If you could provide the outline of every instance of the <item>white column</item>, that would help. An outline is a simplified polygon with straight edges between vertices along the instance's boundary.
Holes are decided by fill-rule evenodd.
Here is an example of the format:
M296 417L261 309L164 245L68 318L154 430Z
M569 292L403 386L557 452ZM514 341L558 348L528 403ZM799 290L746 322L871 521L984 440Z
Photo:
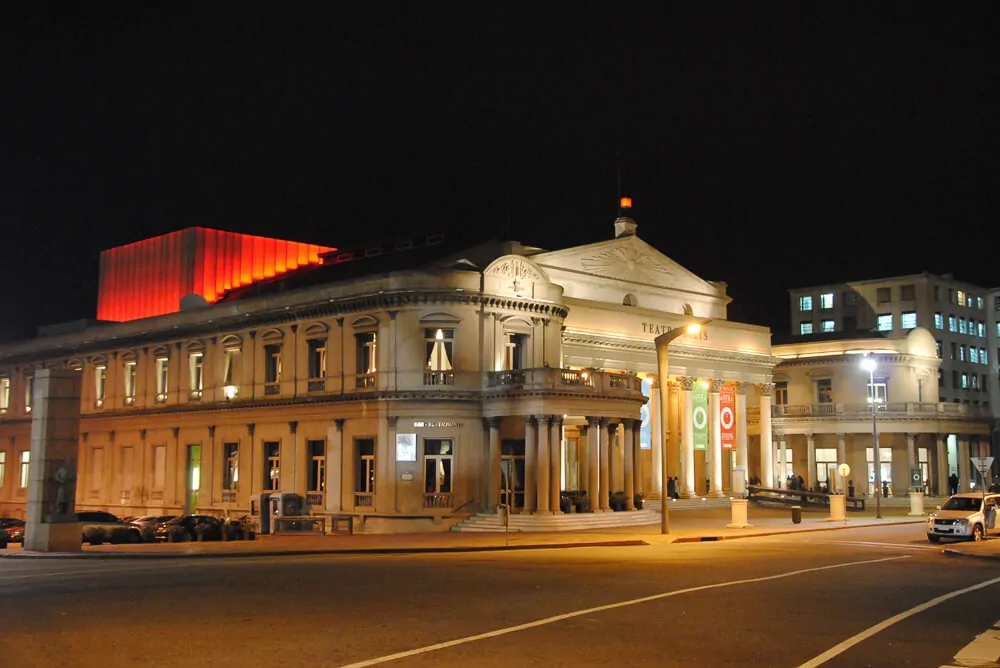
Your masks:
M537 441L538 431L537 422L533 416L527 416L525 420L525 471L523 512L528 513L535 511L537 507L536 500L537 452Z
M562 457L562 418L553 415L550 426L550 453L549 468L550 472L549 501L550 512L560 513Z
M605 511L610 511L610 473L611 451L613 444L613 435L617 428L617 423L611 423L609 419L603 418L601 425L601 442L600 481L600 508Z
M634 458L635 449L634 435L637 428L636 421L632 420L624 420L624 489L626 496L627 510L634 510L634 499L635 487L634 474L635 470L634 465Z
M696 497L695 485L692 395L693 385L696 379L692 377L680 377L682 405L680 409L682 425L681 472L681 488L678 493L685 498Z
M609 451L610 455L609 462L609 489L616 491L621 490L623 478L621 472L623 460L620 434L621 426L618 424L613 424L609 430Z
M600 483L599 477L600 465L600 434L602 430L600 424L601 418L593 416L588 416L588 434L589 438L588 467L588 505L591 512L599 511Z
M642 465L641 448L641 418L635 425L633 432L633 488L636 492L640 493L644 492L644 481Z
M944 435L936 435L936 471L937 487L936 494L940 496L948 496L949 489L948 485L949 469L945 439Z
M958 457L959 479L959 492L967 492L971 491L970 482L971 482L970 473L971 466L970 457L970 444L967 436L958 436Z
M787 456L787 445L784 434L779 435L777 450L778 482L778 487L782 489L787 489L787 461L785 461Z
M814 490L818 482L817 478L815 446L814 434L807 434L807 464L808 468L807 483L807 488Z
M767 486L773 486L775 479L773 453L774 455L771 422L771 397L774 385L770 383L759 384L760 392L759 411L761 468L760 472L761 484Z
M909 469L917 466L917 461L915 445L915 435L910 433L906 434L908 468L907 473L909 479Z
M652 422L651 427L651 447L652 461L650 498L662 498L665 488L663 477L662 454L662 449L666 439L665 426L667 421L661 413L660 392L665 390L658 377L653 377L651 383L650 412Z
M710 474L710 485L709 494L714 497L723 497L722 484L722 471L721 414L720 392L722 384L721 380L714 379L710 381L709 394L710 434L709 452Z
M342 472L341 468L343 441L343 433L344 419L335 419L335 427L328 428L327 433L326 449L327 487L325 491L325 507L327 511L338 512L343 510L342 501Z
M739 382L735 384L736 435L735 433L736 445L736 466L742 467L748 480L749 474L747 470L748 464L748 443L747 426L746 403L746 390L747 384L743 382Z
M838 465L846 463L846 436L842 433L838 433ZM837 488L842 494L847 495L848 484L852 474L842 480L839 476Z
M536 498L537 496L536 510L537 514L548 514L550 510L550 416L544 415L537 415L536 417L538 428L537 455L536 459L537 469L537 475Z
M486 420L489 431L489 478L487 486L487 512L495 512L496 508L500 502L501 466L500 419L493 417Z

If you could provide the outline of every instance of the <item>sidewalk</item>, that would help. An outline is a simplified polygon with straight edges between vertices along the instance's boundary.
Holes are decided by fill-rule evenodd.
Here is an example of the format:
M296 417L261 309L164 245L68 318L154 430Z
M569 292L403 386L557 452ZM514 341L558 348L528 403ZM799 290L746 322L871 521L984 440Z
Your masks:
M17 544L0 551L0 558L43 559L113 559L188 558L192 557L233 558L328 554L394 554L476 552L514 550L656 545L741 539L782 534L923 523L924 518L907 516L904 509L888 509L879 520L871 513L850 513L846 522L831 522L824 511L805 511L800 525L793 524L788 509L750 507L750 528L729 529L730 511L724 507L670 514L671 534L661 535L659 525L577 532L513 533L506 540L503 533L462 533L378 534L311 536L263 536L254 541L84 546L81 552L65 553L26 552ZM1000 540L994 539L980 543L941 543L945 553L1000 560Z

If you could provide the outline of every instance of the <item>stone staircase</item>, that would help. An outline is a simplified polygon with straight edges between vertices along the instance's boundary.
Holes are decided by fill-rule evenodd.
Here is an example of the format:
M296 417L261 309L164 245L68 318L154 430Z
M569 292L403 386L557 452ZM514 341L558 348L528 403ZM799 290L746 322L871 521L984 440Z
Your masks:
M625 512L579 513L539 515L527 514L512 514L510 520L510 532L548 532L581 531L621 527L653 525L660 522L660 513L645 509L640 511ZM453 527L451 531L466 532L503 532L505 528L497 513L479 513Z

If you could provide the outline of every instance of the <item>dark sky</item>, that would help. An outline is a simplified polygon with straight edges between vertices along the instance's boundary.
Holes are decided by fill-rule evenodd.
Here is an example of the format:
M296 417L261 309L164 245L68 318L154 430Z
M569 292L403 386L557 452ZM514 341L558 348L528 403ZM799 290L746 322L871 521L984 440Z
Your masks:
M916 3L712 4L713 12L692 3L631 15L605 2L588 11L567 3L549 10L504 8L446 11L426 2L362 13L347 3L328 3L324 15L277 14L248 2L217 10L211 4L170 2L24 10L0 9L0 217L3 245L0 338L22 335L43 324L94 316L99 253L101 249L195 225L346 247L410 232L444 232L477 237L508 222L512 238L551 249L610 238L616 210L616 167L621 166L624 193L635 198L639 235L703 278L730 282L730 318L787 328L787 287L927 270L989 285L1000 284L992 257L996 243L1000 47L997 12L991 4L938 5L934 13L919 14Z

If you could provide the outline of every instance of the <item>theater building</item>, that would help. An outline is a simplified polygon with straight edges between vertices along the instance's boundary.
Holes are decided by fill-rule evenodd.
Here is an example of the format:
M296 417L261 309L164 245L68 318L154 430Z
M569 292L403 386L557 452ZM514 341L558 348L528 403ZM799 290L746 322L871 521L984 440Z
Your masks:
M655 512L633 509L637 493L656 500L664 485L662 473L678 478L681 497L725 498L745 475L774 480L771 397L774 365L768 329L727 320L727 285L697 277L638 237L635 222L625 215L606 241L551 252L509 241L467 248L444 237L417 238L351 252L197 228L107 251L103 254L98 321L45 329L36 339L0 347L0 513L23 514L30 461L32 376L41 367L68 367L81 372L83 392L76 506L128 515L192 512L237 515L259 512L264 494L300 494L303 514L352 517L366 531L432 531L460 527L508 502L518 517L545 522L556 516L601 517L604 525L636 518L654 523ZM654 337L693 322L704 324L698 333L679 337L670 347L669 378L658 378ZM661 393L666 393L667 415L659 410ZM665 466L658 445L667 442ZM626 505L611 513L617 497Z

